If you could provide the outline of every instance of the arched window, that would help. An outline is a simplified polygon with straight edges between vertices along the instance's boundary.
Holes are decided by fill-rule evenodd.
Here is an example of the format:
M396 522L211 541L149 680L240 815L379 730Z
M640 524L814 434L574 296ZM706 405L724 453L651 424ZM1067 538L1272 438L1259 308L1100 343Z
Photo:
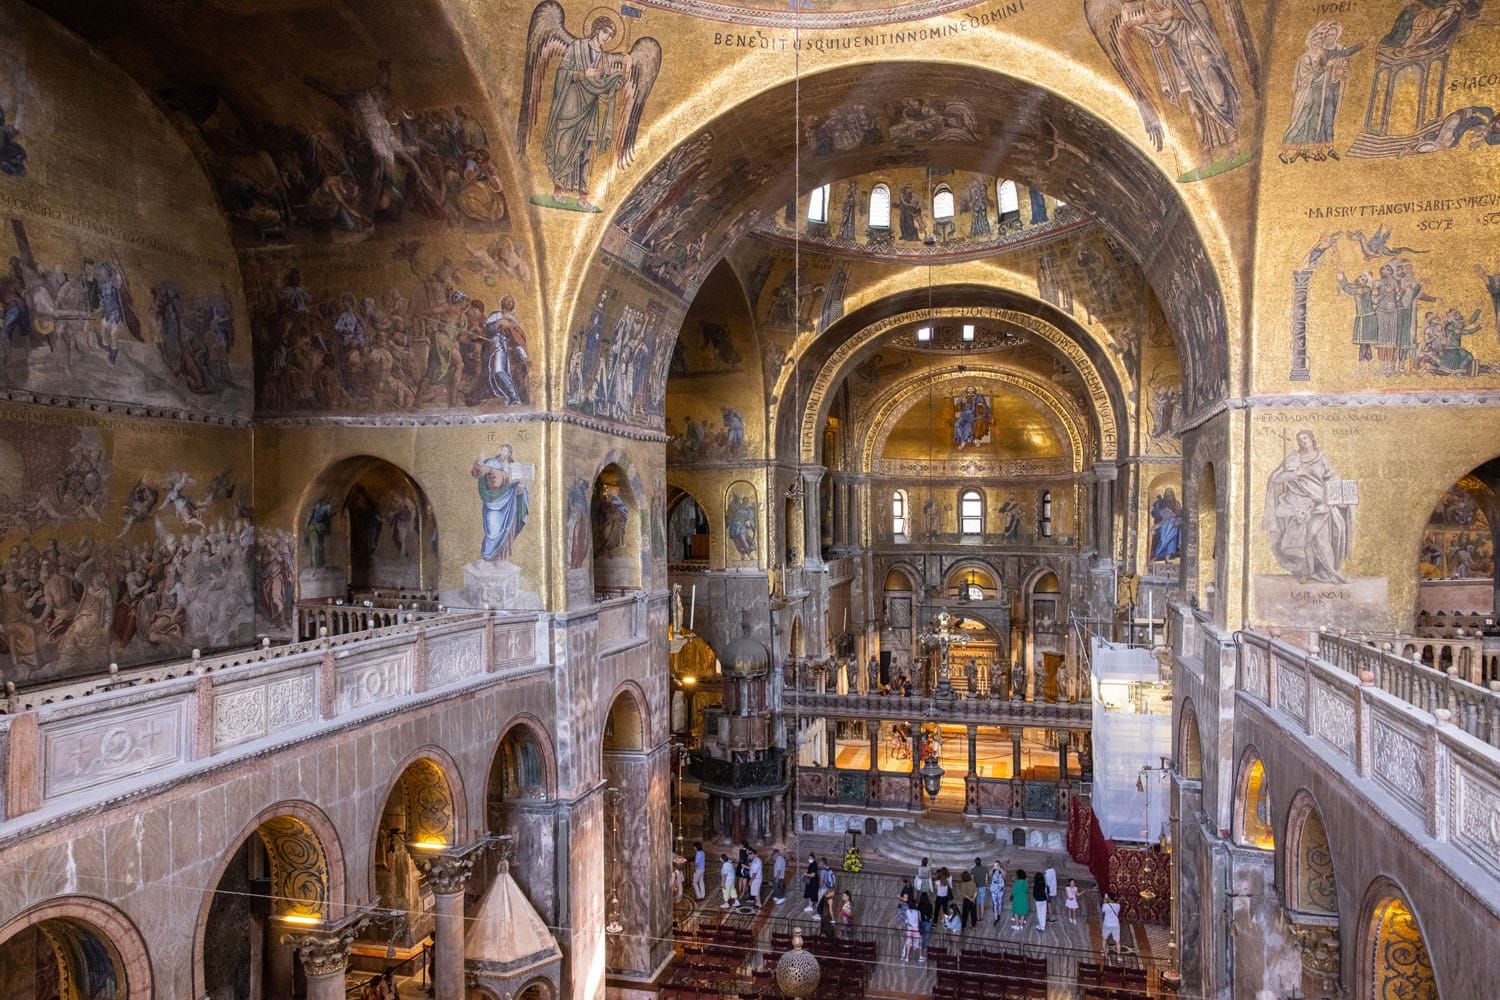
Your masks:
M1039 534L1043 537L1052 537L1052 496L1050 491L1043 491L1041 495L1039 526Z
M908 534L908 500L906 490L897 489L892 496L892 532L894 536L903 537Z
M984 528L984 505L983 494L977 489L963 490L960 496L960 533L965 536L982 535Z
M951 220L955 213L955 202L953 193L948 186L944 185L938 188L933 198L933 215L935 220Z
M1001 223L1014 219L1019 219L1019 200L1017 186L1013 180L1002 180L997 183L997 203Z
M814 189L810 197L808 212L808 222L824 223L828 221L830 185L826 184Z
M875 229L890 229L890 189L885 183L879 183L872 189L869 202L869 227Z

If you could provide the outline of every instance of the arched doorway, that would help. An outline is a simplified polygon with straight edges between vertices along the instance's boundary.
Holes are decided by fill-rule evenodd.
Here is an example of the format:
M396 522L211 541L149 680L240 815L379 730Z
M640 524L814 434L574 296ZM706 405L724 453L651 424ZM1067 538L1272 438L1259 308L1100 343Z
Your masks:
M609 464L595 478L592 495L593 583L596 600L619 596L639 590L642 582L640 513L635 493L626 474L618 465Z
M1418 556L1417 626L1427 634L1454 638L1456 628L1483 628L1486 619L1493 621L1496 610L1495 536L1500 516L1500 462L1500 458L1476 468L1453 484L1440 496L1424 526ZM1440 669L1457 666L1462 677L1482 684L1491 678L1483 675L1482 653L1477 642L1474 649L1443 643L1422 652L1423 661ZM1467 663L1456 662L1467 653Z
M462 802L451 786L450 774L456 774L456 767L433 751L417 757L404 767L392 785L379 818L372 843L370 882L373 895L379 897L382 906L405 913L405 923L398 928L370 927L365 937L355 945L350 967L358 971L381 972L389 965L400 965L419 955L424 941L434 930L435 899L415 860L420 852L455 847Z
M508 870L542 918L552 925L557 915L555 888L555 762L550 738L538 720L528 717L513 722L503 733L489 767L487 783L486 810L489 831L513 837ZM485 864L494 867L493 858L486 858Z
M668 502L667 533L668 561L674 564L701 564L706 566L710 557L712 532L708 514L692 494L685 490L673 487Z
M317 927L334 916L334 903L342 899L341 862L329 852L338 850L326 818L311 805L289 803L267 810L253 824L228 859L201 916L196 973L204 995L242 1000L277 1000L304 997L307 983L293 944L283 939L288 934Z
M1242 846L1271 851L1275 846L1274 832L1271 823L1271 807L1266 770L1258 753L1250 749L1242 759L1236 788L1235 807L1235 841Z
M603 808L604 902L606 933L606 964L610 970L641 973L655 968L652 959L658 948L648 929L653 926L651 908L660 904L657 894L641 892L640 885L652 885L650 872L660 868L665 879L669 858L658 858L656 851L667 852L665 833L666 816L654 816L649 807L653 762L645 747L647 730L643 697L633 685L627 685L612 699L602 732L602 776L605 783ZM660 825L663 836L659 845L653 843Z
M1358 1000L1439 1000L1440 995L1434 971L1419 921L1405 895L1394 886L1382 880L1371 892L1362 950Z
M882 586L881 679L883 684L894 685L902 675L911 677L917 578L902 568L892 568L887 573Z
M1298 936L1302 960L1302 992L1309 996L1337 994L1341 974L1339 910L1332 852L1320 811L1310 793L1304 789L1294 797L1286 825L1284 863L1285 897L1294 933Z
M1018 663L1020 675L1026 679L1024 690L1013 687L1011 696L1040 700L1057 700L1059 695L1058 677L1064 662L1066 609L1063 600L1061 582L1056 572L1048 569L1036 574L1025 596L1023 646ZM1073 686L1070 678L1062 687L1062 696L1072 698ZM1045 683L1049 676L1052 680L1051 698Z
M1203 776L1203 761L1201 739L1195 710L1191 702L1184 702L1180 733L1178 759L1181 763L1181 775L1184 779L1201 781Z
M0 928L0 996L26 1000L147 1000L155 996L149 962L141 936L129 919L109 905L88 897L66 897L50 900L19 915Z
M296 524L298 553L297 592L299 602L323 601L361 605L368 600L374 608L414 607L435 600L438 564L436 521L425 492L411 476L393 463L371 456L355 456L336 463L319 475L308 489ZM336 617L319 619L334 632L341 631Z

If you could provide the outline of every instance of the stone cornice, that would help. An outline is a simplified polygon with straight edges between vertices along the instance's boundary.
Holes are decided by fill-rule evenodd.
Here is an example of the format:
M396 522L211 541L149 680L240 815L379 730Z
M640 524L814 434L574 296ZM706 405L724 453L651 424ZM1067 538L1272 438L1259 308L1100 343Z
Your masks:
M1500 390L1466 390L1415 389L1376 392L1259 394L1223 399L1178 423L1172 430L1178 436L1205 423L1222 412L1245 409L1308 409L1338 407L1399 407L1444 406L1479 407L1500 406Z

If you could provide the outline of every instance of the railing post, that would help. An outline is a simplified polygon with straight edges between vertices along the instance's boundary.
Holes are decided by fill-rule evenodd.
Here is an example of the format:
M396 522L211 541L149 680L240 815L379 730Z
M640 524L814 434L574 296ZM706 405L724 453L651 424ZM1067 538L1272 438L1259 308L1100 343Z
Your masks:
M211 678L199 668L191 703L190 732L190 760L204 760L212 754L214 721L214 701L213 684Z
M428 687L428 646L425 626L419 626L415 631L412 659L412 689L414 693L421 693L426 691Z
M40 807L42 785L41 744L38 718L35 711L27 711L12 717L6 749L5 770L5 793L6 819L13 819Z
M1444 778L1446 773L1443 744L1439 737L1441 727L1450 724L1452 716L1447 709L1438 709L1434 714L1435 722L1426 728L1427 763L1424 778L1424 816L1427 833L1438 840L1447 840L1447 827L1444 807L1445 793Z
M1374 675L1369 671L1362 671L1359 676L1354 692L1355 730L1354 763L1357 775L1368 778L1371 770L1371 727L1370 708L1367 698L1367 691L1374 682Z
M319 707L321 718L326 720L334 718L336 713L336 661L331 643L325 639L325 646L318 673Z

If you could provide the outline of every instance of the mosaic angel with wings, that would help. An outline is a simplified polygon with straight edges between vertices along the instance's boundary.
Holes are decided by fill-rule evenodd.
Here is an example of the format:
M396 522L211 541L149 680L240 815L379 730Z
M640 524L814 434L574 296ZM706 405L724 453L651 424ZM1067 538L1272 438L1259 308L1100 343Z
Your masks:
M1259 65L1254 43L1237 0L1084 0L1085 20L1138 106L1148 136L1156 150L1163 149L1163 102L1190 116L1202 150L1211 157L1216 150L1237 145L1244 102L1229 52L1237 52L1245 66L1252 94L1259 92Z
M526 64L517 139L523 152L539 117L545 76L554 63L552 94L542 147L553 190L551 196L536 196L531 200L540 205L589 212L600 211L589 198L589 183L597 155L614 151L620 168L631 163L642 112L661 67L663 50L655 38L640 37L625 50L628 32L618 12L598 7L584 18L584 36L575 36L565 25L565 10L554 0L544 0L534 8L528 32Z

